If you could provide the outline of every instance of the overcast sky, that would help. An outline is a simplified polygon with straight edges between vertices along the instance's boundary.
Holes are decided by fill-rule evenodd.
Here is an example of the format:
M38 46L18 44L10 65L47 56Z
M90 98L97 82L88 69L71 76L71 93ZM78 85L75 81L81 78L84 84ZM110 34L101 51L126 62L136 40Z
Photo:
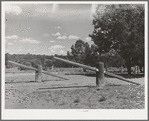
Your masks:
M93 27L92 23L93 19L92 14L94 13L96 5L88 4L8 4L6 5L5 6L5 16L6 20L5 29L5 48L6 52L13 54L24 54L28 53L37 54L44 54L48 55L61 54L65 55L74 43L75 44L76 40L80 39L84 41L89 43L90 45L93 44L88 35L92 33L93 31Z

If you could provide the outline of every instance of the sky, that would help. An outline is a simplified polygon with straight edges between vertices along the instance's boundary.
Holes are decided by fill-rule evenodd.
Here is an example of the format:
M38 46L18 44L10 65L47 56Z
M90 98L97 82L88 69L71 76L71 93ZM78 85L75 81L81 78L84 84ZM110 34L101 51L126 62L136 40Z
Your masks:
M54 54L62 55L66 55L68 50L69 52L71 47L74 43L75 45L76 40L80 39L84 41L89 43L89 45L93 44L90 37L89 36L93 31L93 27L92 23L93 19L93 15L95 12L96 5L94 4L55 4L43 4L39 3L41 4L5 4L5 53L16 54L25 54L29 53L31 54L35 54L56 55Z

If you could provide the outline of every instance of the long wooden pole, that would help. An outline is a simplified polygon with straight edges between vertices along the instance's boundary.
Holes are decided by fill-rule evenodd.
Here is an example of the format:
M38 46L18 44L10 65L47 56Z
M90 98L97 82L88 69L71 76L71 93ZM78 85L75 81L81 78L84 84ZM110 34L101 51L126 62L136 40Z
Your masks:
M18 66L26 68L32 70L37 71L39 70L33 67L31 67L21 64L20 64L16 62L10 61L8 59L8 62Z
M31 67L21 64L11 61L8 61L8 62L18 66L26 68L31 70L38 71L39 71L39 70L33 67ZM65 80L69 80L68 79L55 75L50 73L46 71L43 71L42 69L42 73L52 76L60 78Z
M53 57L57 60L59 60L70 64L82 67L93 71L99 72L99 69L92 67L91 67L81 64L74 62L72 62L68 60L62 59L63 58ZM106 72L103 73L105 74L112 77L117 78L123 81L124 81L138 85L141 85L138 83L136 83L128 80L120 76L116 75L112 73ZM96 76L97 76L97 75L96 74Z
M94 71L100 71L96 68L88 66L78 63L67 60L61 58L55 57L54 58L54 59L62 61L73 65L81 67Z
M121 80L127 82L132 83L137 85L141 85L138 83L136 83L128 80L122 77L109 72L105 72L105 74L111 77L113 77Z

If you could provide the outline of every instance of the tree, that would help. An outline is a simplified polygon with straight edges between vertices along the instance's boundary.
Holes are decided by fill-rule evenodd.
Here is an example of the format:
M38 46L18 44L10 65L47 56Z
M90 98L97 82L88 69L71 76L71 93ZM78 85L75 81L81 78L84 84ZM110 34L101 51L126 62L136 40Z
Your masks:
M96 16L95 14L93 21L94 29L93 33L90 36L96 45L98 45L99 49L99 53L103 53L102 52L106 53L112 48L114 48L119 54L123 59L125 59L128 72L128 74L131 74L131 64L133 60L133 58L138 58L138 60L143 60L144 62L144 6L142 5L131 5L126 4L122 5L104 5L102 15L100 11L101 9L101 5L98 5L96 12Z
M87 64L89 62L85 61L88 59L86 59L90 52L90 48L88 43L86 42L85 44L85 42L81 40L77 40L74 46L73 44L71 47L71 53L74 58L74 59L76 62L81 63ZM71 54L67 55L70 56L70 55Z
M5 56L5 64L6 68L11 68L12 66L9 62L8 64L8 60L12 59L11 58L11 55L8 53L6 53Z
M99 50L98 46L94 44L92 44L90 48L90 52L87 57L88 64L91 66L96 66L97 62L99 62L99 59L101 61L99 58L99 54L98 50Z
M41 61L39 59L35 58L36 59L32 59L31 62L31 66L37 68L38 68L38 65L42 65Z

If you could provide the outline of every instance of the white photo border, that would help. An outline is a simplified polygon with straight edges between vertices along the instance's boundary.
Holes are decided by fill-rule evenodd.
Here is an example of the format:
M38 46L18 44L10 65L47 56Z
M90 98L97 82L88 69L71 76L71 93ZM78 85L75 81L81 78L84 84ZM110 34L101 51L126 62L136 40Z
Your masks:
M2 13L1 15L2 19L1 23L2 29L2 54L1 63L2 61L1 72L2 78L1 82L2 86L1 101L2 105L1 110L2 108L2 119L9 120L19 120L17 119L24 120L32 120L30 119L38 120L42 119L43 120L50 120L55 119L60 120L69 119L78 120L76 119L87 120L96 120L107 119L105 120L114 119L119 119L117 120L123 119L128 120L134 119L138 120L147 119L148 115L147 109L148 107L148 2L144 1L139 2L137 1L126 1L128 2L120 1L94 1L96 2L90 1L68 1L56 1L56 3L66 4L67 3L78 4L82 4L82 2L88 4L98 3L119 4L130 4L128 3L135 4L145 4L145 68L145 109L130 109L132 110L126 109L115 109L117 110L111 109L87 109L90 111L86 112L83 112L83 109L47 109L49 110L41 109L16 109L18 110L10 109L5 109L5 98L4 100L5 94L5 46L5 23L4 25L5 19L5 11L4 5L9 3L14 4L12 3L19 4L31 4L36 2L36 3L40 4L55 3L55 1L51 2L44 1L38 2L40 1L32 1L34 2L29 1L23 2L24 1L18 2L14 1L12 2L2 2L2 6L1 9Z

